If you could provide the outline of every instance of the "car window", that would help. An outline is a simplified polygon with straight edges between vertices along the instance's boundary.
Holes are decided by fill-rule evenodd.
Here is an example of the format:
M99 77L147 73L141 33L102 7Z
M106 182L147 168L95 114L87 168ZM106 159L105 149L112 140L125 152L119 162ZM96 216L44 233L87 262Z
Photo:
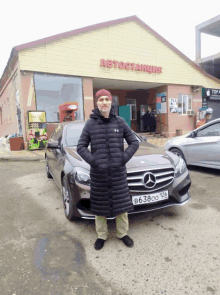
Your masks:
M78 143L78 139L79 141L80 136L85 125L83 124L78 124L80 125L74 124L67 126L66 134L65 139L66 137L66 145L69 146L76 146Z
M198 131L197 134L198 137L202 137L215 136L220 136L220 123L215 123L217 124L214 124L203 129Z
M53 141L58 141L61 136L62 136L63 126L62 125L58 125L52 135L51 138Z

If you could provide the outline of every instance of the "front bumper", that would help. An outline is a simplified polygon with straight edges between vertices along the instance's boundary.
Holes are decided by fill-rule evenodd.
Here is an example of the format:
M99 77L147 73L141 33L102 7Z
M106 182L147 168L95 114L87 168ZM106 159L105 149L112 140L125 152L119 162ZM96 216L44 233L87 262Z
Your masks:
M187 171L184 174L177 178L175 178L171 185L162 189L156 192L168 190L169 195L169 199L159 202L152 204L138 205L134 205L134 211L127 213L130 214L134 214L152 211L164 208L171 206L181 205L185 205L191 198L189 191L191 184L191 180L187 169ZM87 187L80 184L76 182L76 186L78 187L80 199L76 200L77 208L78 213L81 218L88 219L95 219L94 215L90 213L88 206L86 208L82 206L83 203L88 204L90 196L90 189ZM136 195L141 196L147 195L149 193L130 193L131 198ZM106 219L116 219L114 217Z

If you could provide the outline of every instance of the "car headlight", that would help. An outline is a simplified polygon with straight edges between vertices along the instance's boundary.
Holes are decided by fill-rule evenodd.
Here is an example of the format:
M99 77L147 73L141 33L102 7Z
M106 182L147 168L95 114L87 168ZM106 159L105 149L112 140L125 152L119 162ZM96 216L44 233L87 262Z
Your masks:
M77 182L78 182L85 185L90 186L90 178L89 171L83 168L79 167L74 167L73 170L72 174Z
M177 178L181 176L181 175L187 171L187 167L185 162L181 157L180 160L177 165L175 169L175 178Z

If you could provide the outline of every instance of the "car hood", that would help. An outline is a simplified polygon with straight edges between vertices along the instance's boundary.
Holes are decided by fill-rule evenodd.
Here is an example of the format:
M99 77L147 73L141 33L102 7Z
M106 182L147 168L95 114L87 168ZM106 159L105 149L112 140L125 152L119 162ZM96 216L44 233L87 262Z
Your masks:
M187 137L191 132L187 133L187 134L175 137L166 142L165 146L165 150L172 145L180 145L185 142L185 140Z
M146 142L141 142L140 141L138 150L136 152L126 165L127 169L140 168L152 166L175 166L178 164L179 160L178 156L168 151L164 151L164 149L163 148L152 145ZM69 162L74 161L74 165L76 165L76 163L74 159L80 161L80 166L88 170L90 170L90 165L88 164L78 155L76 147L66 147L65 149L67 153L67 158L71 161ZM124 144L124 147L125 151L128 146L127 144L126 144Z

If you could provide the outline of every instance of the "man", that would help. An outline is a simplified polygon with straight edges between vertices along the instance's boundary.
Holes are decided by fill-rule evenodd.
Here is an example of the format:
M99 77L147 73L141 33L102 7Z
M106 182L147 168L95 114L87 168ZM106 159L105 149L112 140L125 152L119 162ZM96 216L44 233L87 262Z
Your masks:
M155 133L156 131L156 110L157 109L153 108L150 114L151 119L150 124L150 131L151 133Z
M129 194L129 190L127 182L127 173L125 165L132 157L139 147L139 143L132 131L123 118L116 116L112 104L112 97L110 92L104 89L100 89L95 96L95 104L97 107L93 111L86 123L78 143L77 152L91 167L90 173L91 181L91 190L90 195L91 211L95 216L95 224L98 237L94 245L96 250L100 250L103 246L106 239L108 230L106 217L116 217L117 237L123 241L125 245L129 247L133 246L133 240L127 235L129 226L128 221L128 212L133 211L133 205ZM124 137L129 145L124 152ZM91 141L91 153L87 148Z

